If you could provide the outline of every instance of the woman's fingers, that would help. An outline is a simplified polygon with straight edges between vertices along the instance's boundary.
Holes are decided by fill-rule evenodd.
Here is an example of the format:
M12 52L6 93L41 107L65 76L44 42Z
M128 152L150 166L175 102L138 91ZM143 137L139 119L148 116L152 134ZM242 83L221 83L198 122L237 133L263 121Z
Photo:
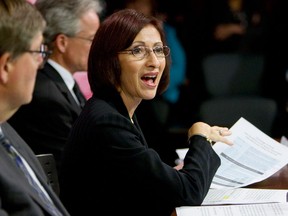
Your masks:
M229 145L232 145L232 142L228 139L224 137L231 135L232 133L227 127L223 127L213 126L212 129L212 131L210 139L214 141L214 142L218 142L219 141L225 143Z

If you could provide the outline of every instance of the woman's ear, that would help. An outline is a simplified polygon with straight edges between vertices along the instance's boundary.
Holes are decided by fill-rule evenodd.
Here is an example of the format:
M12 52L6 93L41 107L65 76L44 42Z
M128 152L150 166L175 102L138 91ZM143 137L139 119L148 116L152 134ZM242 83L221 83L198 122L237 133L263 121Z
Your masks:
M9 74L13 68L13 61L11 61L11 54L9 53L4 53L4 54L0 56L0 82L2 83L6 83L8 81L9 75Z

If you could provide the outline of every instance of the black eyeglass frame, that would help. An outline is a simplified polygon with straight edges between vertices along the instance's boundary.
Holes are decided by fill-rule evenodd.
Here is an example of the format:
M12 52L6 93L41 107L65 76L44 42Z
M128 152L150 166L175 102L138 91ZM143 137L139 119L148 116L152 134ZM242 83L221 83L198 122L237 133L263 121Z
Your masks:
M138 45L140 46L136 46L130 49L124 50L118 53L127 54L131 54L137 58L141 60L148 56L151 52L153 52L157 58L164 58L170 55L170 48L167 46L156 46L153 48L152 49L146 46ZM135 53L138 48L144 48L145 52L141 57L136 53ZM157 54L156 49L160 49L158 48L162 48L163 52L164 55ZM163 51L166 50L166 53Z
M40 46L40 50L25 50L25 52L33 53L37 53L41 54L41 55L43 59L44 60L48 58L52 53L52 51L50 50L48 50L48 46L45 44L41 44Z

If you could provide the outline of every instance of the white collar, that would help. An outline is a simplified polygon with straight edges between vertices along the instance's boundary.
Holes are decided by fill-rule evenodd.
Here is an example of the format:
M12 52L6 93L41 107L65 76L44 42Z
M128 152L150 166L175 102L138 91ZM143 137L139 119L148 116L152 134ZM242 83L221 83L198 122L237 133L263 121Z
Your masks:
M74 87L75 81L72 74L69 71L59 64L51 59L48 59L48 63L57 71L64 81L69 90L72 91L73 87Z

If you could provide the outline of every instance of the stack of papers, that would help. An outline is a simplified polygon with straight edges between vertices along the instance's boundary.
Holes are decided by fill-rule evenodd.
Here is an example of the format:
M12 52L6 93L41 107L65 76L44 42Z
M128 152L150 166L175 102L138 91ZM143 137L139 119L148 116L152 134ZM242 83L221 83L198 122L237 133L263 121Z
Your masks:
M242 205L227 205L217 206L195 207L180 207L176 209L176 212L177 216L287 216L288 214L288 204L286 203L264 203L266 204Z
M245 204L270 203L274 203L280 202L284 203L287 202L288 190L272 189L260 189L242 188L239 188L235 189L210 189L202 204L203 205L214 205L241 204Z

